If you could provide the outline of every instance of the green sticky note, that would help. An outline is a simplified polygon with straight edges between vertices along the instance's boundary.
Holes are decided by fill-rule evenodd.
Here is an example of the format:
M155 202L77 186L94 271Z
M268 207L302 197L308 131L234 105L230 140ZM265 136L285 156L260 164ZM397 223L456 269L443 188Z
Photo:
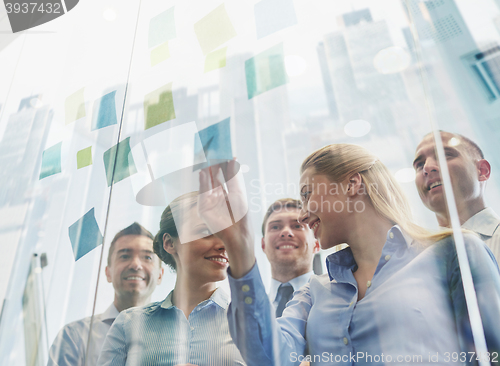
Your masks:
M91 146L88 147L77 152L77 169L79 169L93 164L92 157Z
M204 55L206 55L237 35L235 30L227 13L224 4L222 4L200 20L194 24L194 30Z
M146 95L144 101L144 112L145 130L165 122L176 118L173 100L172 89L172 83L169 83L154 91Z
M288 79L285 68L283 44L281 43L265 51L246 61L245 62L245 70L247 86L248 99L272 89L288 83Z
M216 69L221 68L226 66L226 55L227 47L225 47L218 50L212 52L207 55L205 60L205 64L204 71L205 73Z
M68 124L86 116L85 108L84 91L84 87L66 98L65 105L65 123Z
M116 145L112 147L103 154L103 158L106 172L108 187L113 183L116 183L138 172L134 162L130 147L130 136ZM114 163L116 158L116 164Z
M172 7L167 10L163 12L152 18L149 25L148 42L148 49L159 45L167 41L176 37L176 33L174 15L174 7Z
M39 177L40 180L44 178L61 172L61 154L62 142L61 142L45 150L42 154L42 160L41 169Z
M168 42L165 42L151 51L151 56L150 58L151 62L151 66L154 66L167 59L170 57Z

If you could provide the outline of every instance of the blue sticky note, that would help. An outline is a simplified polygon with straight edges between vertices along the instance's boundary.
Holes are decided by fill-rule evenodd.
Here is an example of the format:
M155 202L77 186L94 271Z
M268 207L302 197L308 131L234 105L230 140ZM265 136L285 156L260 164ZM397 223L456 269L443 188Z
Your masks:
M130 136L109 149L103 154L103 158L105 167L108 186L109 188L113 182L116 183L138 172L131 153L130 142Z
M105 95L99 99L94 102L91 129L93 131L105 127L112 125L117 124L116 109L115 102L115 98L116 90Z
M42 161L40 174L38 179L42 179L44 178L61 172L61 154L62 142L61 142L45 150L42 155Z
M285 84L289 81L285 69L283 44L281 43L264 51L252 58L245 61L245 71L247 86L248 99Z
M202 146L201 147L197 139L195 139L195 161L198 156L204 153L208 163L202 163L202 167L209 166L211 160L230 160L233 158L231 141L230 130L230 117L220 122L210 126L202 130L198 133ZM200 168L200 164L195 164L195 169Z
M94 209L94 207L69 227L69 236L76 261L95 248L103 243L103 238L95 218Z
M153 48L176 37L176 33L174 15L174 7L172 7L167 10L163 12L152 18L149 25L148 44L148 48Z
M283 29L297 24L297 19L293 3L293 0L263 0L255 4L254 9L255 20L256 24L257 38L259 39Z

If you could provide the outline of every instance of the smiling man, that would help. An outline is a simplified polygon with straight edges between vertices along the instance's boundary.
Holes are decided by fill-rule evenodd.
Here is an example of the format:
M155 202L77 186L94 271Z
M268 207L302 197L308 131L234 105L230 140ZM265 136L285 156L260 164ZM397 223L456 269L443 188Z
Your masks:
M157 285L161 283L163 272L160 259L153 251L153 235L138 223L133 224L117 233L110 244L108 256L108 262L105 271L108 282L113 283L114 293L114 301L105 312L94 316L92 323L90 345L88 342L91 317L85 318L66 325L59 333L50 350L48 365L69 366L91 366L96 365L99 354L107 333L113 322L120 312L131 307L142 306L149 303L152 294Z
M486 184L491 172L490 164L484 157L483 153L477 144L462 135L440 131L460 222L463 228L476 232L490 248L498 261L500 260L500 217L490 208L486 207L484 196ZM415 159L413 165L416 172L416 185L421 199L425 206L435 213L440 227L451 227L450 218L446 204L439 166L436 155L434 138L432 133L425 136L416 149Z
M293 293L308 282L312 274L313 256L319 249L319 244L308 226L297 221L302 206L300 201L289 198L285 198L276 201L269 207L263 220L262 229L262 248L271 265L272 279L269 297L276 310L276 316L280 317L287 303L291 298Z

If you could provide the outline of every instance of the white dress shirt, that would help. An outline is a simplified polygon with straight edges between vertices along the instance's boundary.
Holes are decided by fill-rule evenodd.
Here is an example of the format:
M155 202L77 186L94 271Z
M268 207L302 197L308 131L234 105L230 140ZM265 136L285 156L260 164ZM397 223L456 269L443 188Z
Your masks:
M88 342L91 316L65 325L59 333L50 349L49 356L48 366L96 366L101 349L107 334L113 322L119 313L114 304L111 304L105 312L101 314L95 315L92 325L92 332L90 342L90 346L87 353L87 346ZM89 361L85 363L86 352Z
M276 311L280 300L278 293L279 286L283 283L274 279L271 279L271 285L270 290L268 294L269 299L273 306ZM308 283L311 277L314 273L312 271L297 277L287 282L293 287L294 292L296 291Z
M491 250L497 261L500 262L500 217L490 208L485 208L467 220L462 226L462 228L476 232Z

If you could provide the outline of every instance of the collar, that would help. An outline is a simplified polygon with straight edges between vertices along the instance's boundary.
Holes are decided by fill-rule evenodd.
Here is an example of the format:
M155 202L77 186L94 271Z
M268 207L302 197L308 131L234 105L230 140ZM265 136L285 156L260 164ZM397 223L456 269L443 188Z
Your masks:
M309 272L294 278L287 282L291 284L294 291L296 291L303 286L308 283L309 280L314 273L315 272L311 271ZM283 283L273 278L271 280L271 284L269 293L272 297L272 301L276 301L277 294L279 286Z
M110 322L112 323L116 318L119 314L118 310L117 309L114 304L113 302L107 309L104 313L100 314L100 319L101 321L109 323Z
M209 299L205 300L198 304L195 308L202 308L211 304L215 304L225 310L227 309L230 301L228 296L222 288L217 288L214 292ZM172 303L173 289L165 299L160 307L166 309L174 308L176 306Z
M326 262L330 281L337 280L345 280L345 275L347 269L353 272L358 268L353 255L351 248L347 247L328 256ZM391 255L399 250L405 250L409 249L413 242L413 239L403 232L399 226L395 225L388 231L382 252L382 256Z
M470 230L486 236L492 236L500 224L500 218L491 208L487 207L474 215L465 222L462 226L462 228Z

